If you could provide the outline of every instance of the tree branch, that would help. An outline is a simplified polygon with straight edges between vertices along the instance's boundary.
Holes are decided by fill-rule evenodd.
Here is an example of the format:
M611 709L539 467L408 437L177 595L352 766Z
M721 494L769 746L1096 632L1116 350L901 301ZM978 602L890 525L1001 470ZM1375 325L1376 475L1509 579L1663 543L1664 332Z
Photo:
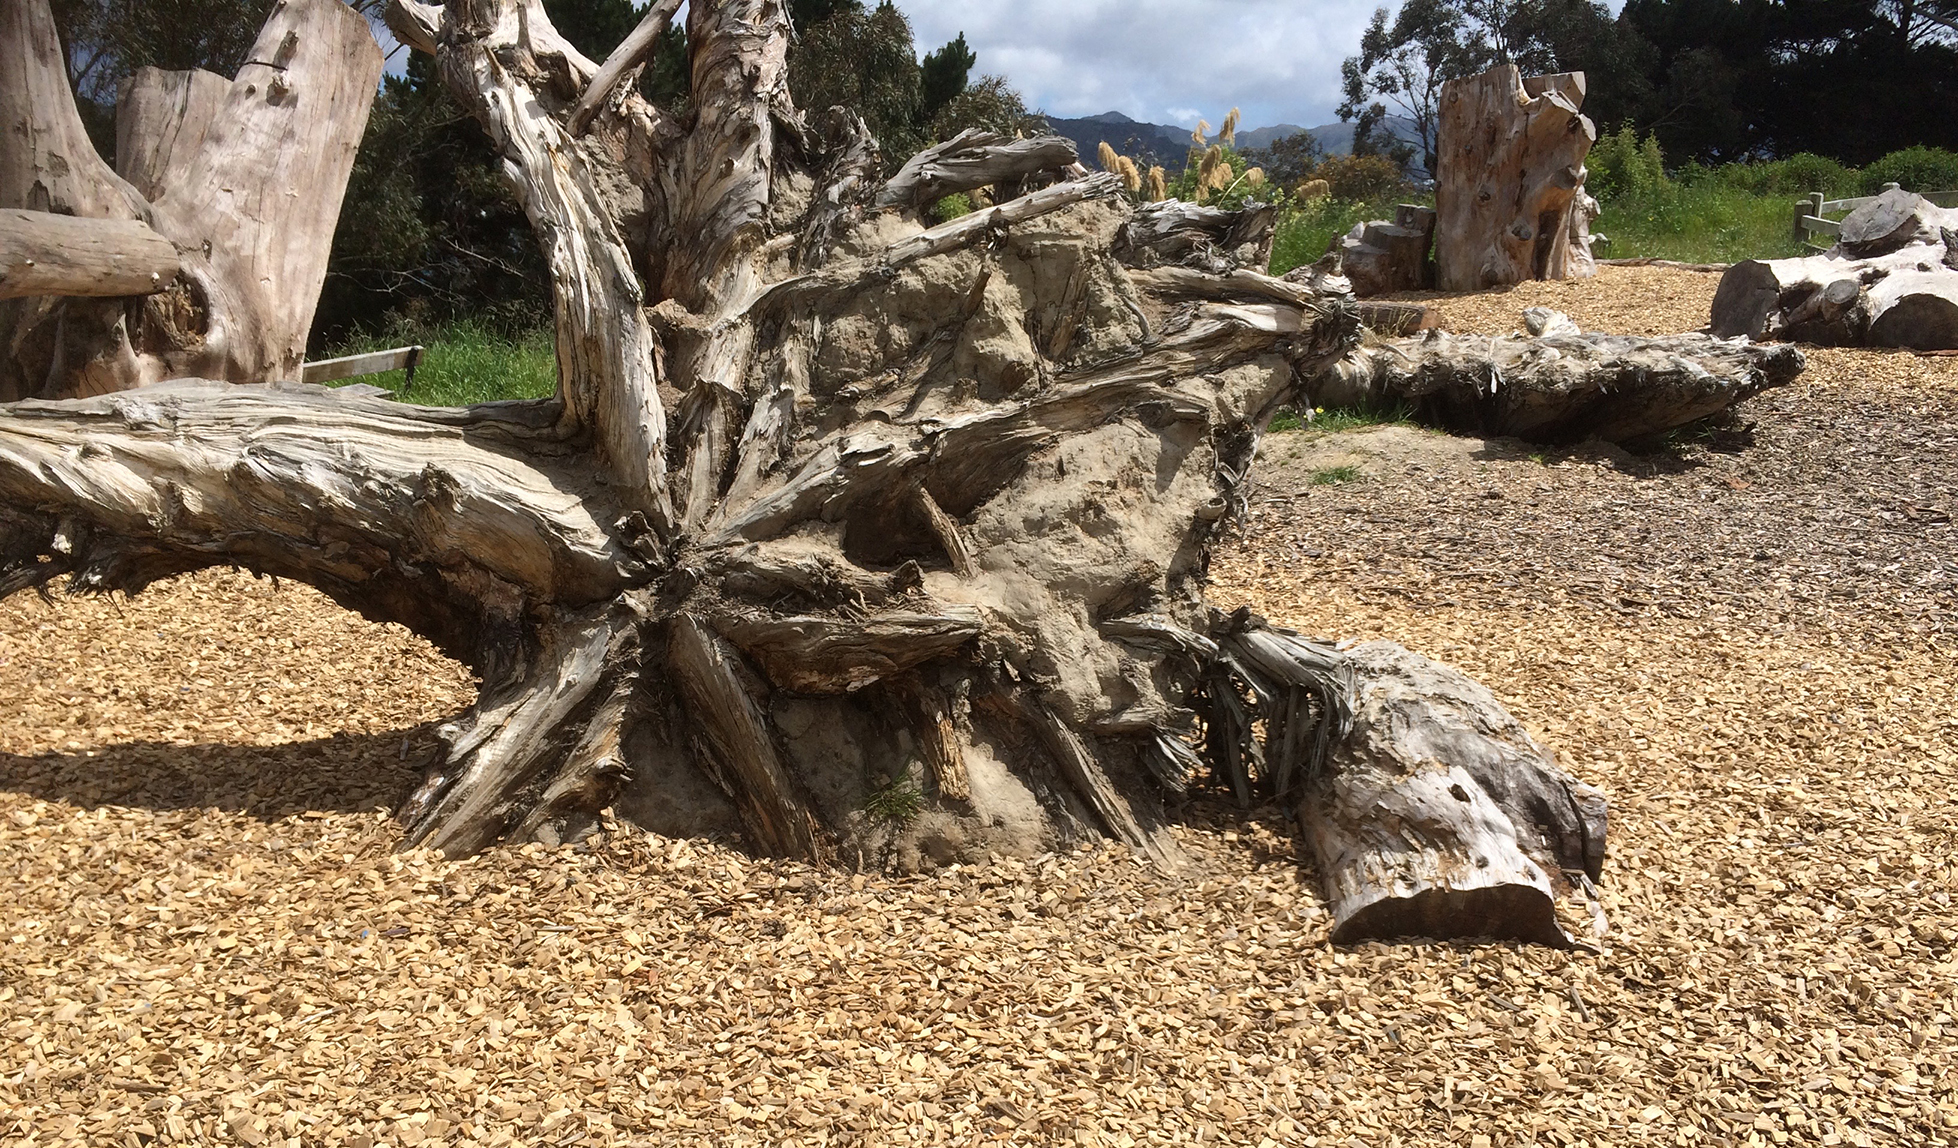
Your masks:
M636 68L651 54L669 22L685 0L655 0L649 7L641 21L605 60L572 110L568 123L570 134L581 137L598 110L610 96L626 73Z
M161 290L177 277L179 262L176 246L141 221L85 218L0 208L0 299L48 295L112 297L149 294Z
M878 192L872 203L876 209L920 209L948 195L988 185L997 185L1043 171L1056 171L1078 162L1073 142L1061 136L1040 136L1017 140L977 129L967 129L952 139L936 145L912 157Z
M521 639L528 603L580 604L603 601L645 574L646 562L610 536L571 464L549 461L547 441L525 450L510 441L531 434L494 408L443 413L296 384L251 388L188 379L92 399L0 407L0 506L21 508L23 543L0 563L0 587L9 590L72 573L71 590L134 592L162 577L225 563L306 582L369 617L405 624L480 668L497 657L498 643Z

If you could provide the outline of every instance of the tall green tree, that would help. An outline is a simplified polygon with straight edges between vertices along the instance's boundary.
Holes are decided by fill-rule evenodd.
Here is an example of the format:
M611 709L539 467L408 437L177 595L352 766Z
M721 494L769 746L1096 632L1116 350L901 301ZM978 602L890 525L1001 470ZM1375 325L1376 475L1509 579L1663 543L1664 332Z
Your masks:
M976 55L967 44L961 31L954 40L926 56L921 63L920 88L920 119L927 123L933 121L943 109L966 90L971 70L976 62Z
M1343 100L1337 112L1342 120L1356 122L1354 152L1386 154L1392 148L1383 124L1392 107L1412 122L1419 141L1419 156L1425 171L1435 170L1440 93L1445 82L1481 72L1498 58L1486 26L1471 18L1458 0L1406 0L1396 15L1384 7L1376 10L1361 38L1361 53L1342 62Z
M789 56L789 81L797 106L811 111L837 105L848 107L860 114L883 148L886 159L912 154L924 145L921 90L922 69L915 54L910 23L890 0L883 0L872 10L859 3L836 3L828 15L804 27Z

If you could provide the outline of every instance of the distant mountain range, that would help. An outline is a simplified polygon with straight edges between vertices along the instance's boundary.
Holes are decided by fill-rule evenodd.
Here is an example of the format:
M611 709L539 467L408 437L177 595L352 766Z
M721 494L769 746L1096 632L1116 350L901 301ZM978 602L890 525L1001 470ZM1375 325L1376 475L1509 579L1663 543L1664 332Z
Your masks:
M1084 162L1092 163L1102 141L1141 164L1160 164L1173 171L1180 170L1192 141L1189 128L1138 121L1115 111L1092 116L1077 118L1046 117L1054 132L1073 141ZM1235 145L1241 150L1266 147L1275 140L1303 131L1310 133L1328 155L1350 154L1354 131L1352 123L1333 123L1311 128L1286 123L1237 132ZM1391 115L1386 122L1398 137L1419 146L1413 121Z

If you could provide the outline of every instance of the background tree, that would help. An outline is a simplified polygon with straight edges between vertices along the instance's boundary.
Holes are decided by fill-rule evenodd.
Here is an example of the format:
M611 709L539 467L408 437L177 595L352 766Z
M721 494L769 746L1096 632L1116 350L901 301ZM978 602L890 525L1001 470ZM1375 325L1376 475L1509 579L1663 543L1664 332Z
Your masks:
M1440 91L1446 81L1475 74L1487 68L1496 58L1486 27L1473 20L1456 0L1407 0L1395 16L1385 6L1376 10L1363 34L1360 54L1343 61L1342 69L1343 100L1337 111L1342 120L1356 122L1354 154L1386 154L1393 148L1384 126L1390 105L1412 122L1419 141L1419 157L1425 172L1435 170Z
M1309 173L1324 159L1324 148L1310 132L1302 131L1275 139L1265 147L1244 150L1242 154L1246 163L1263 169L1269 181L1279 186L1288 188L1307 178Z
M961 31L956 38L922 59L920 80L921 120L930 124L956 98L966 90L971 69L976 62L976 55L968 46Z

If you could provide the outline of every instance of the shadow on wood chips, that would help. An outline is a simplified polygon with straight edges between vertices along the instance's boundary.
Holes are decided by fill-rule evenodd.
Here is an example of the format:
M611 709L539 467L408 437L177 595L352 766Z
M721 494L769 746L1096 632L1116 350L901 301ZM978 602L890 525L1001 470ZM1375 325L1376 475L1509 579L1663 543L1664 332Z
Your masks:
M64 803L86 811L102 805L135 806L156 810L216 809L272 822L310 811L351 813L393 806L413 787L434 740L434 723L397 733L335 735L324 739L266 746L203 743L184 745L152 741L114 742L87 751L25 755L0 752L0 785L37 799Z

